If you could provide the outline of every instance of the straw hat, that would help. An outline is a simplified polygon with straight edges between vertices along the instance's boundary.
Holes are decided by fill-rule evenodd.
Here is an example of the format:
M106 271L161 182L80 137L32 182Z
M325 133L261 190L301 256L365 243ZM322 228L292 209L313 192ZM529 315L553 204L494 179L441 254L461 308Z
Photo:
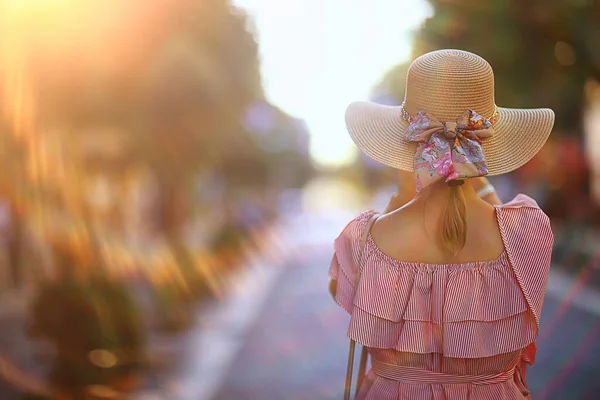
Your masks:
M489 175L497 175L510 172L522 166L538 152L547 140L554 123L554 112L550 109L517 109L497 107L494 98L494 75L489 63L476 54L459 50L439 50L422 55L412 63L407 73L405 98L402 106L386 106L368 102L356 102L350 105L346 112L346 124L351 137L359 149L378 162L400 170L413 171L416 143L404 140L404 134L410 122L410 118L422 110L444 122L456 121L469 108L493 122L494 136L481 140Z

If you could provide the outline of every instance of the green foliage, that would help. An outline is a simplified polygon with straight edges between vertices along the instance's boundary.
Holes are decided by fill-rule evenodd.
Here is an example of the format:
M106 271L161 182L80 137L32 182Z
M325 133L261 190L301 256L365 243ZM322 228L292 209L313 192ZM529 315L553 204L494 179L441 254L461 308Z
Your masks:
M195 273L194 261L186 246L182 227L191 221L193 208L208 205L192 197L200 173L213 170L222 180L226 195L235 192L231 187L248 185L263 191L272 184L273 166L288 168L290 162L300 165L299 181L309 174L311 165L308 153L301 161L292 157L299 153L281 155L267 151L243 120L251 104L264 102L259 66L258 48L248 17L228 0L158 0L143 7L118 0L107 0L102 2L85 2L38 16L34 33L28 32L35 40L23 40L23 75L31 85L35 114L32 136L42 136L50 129L61 154L48 157L50 166L55 159L68 172L62 181L46 175L33 183L33 189L22 195L28 203L42 203L47 214L59 214L71 224L90 228L93 211L88 202L87 177L98 174L112 183L131 183L138 170L151 175L156 184L157 199L153 214L158 232L165 238L186 278ZM0 187L19 184L31 159L42 158L41 152L28 148L20 149L7 140L0 144L0 155L6 155L9 183L0 180ZM273 137L293 136L287 126L297 121L286 115L277 124ZM110 22L80 23L97 10L111 17ZM53 32L52 38L66 37L58 43L44 40L42 31ZM226 207L212 199L209 207ZM3 82L0 75L0 86L11 87L11 82ZM230 196L231 202L244 201L241 197ZM102 241L104 232L98 232L98 240Z
M143 330L138 307L131 295L128 287L123 284L98 279L87 282L79 282L72 280L66 280L42 286L32 304L31 310L33 331L36 335L82 351L83 353L98 348L139 347L143 345Z
M93 384L106 384L141 368L144 356L145 336L139 308L125 285L104 280L95 280L86 282L64 281L48 284L41 287L31 306L30 332L35 336L51 341L58 351L50 378L54 386L63 389L81 388ZM90 359L90 352L99 349L111 351L119 358L116 365L108 368L96 365Z

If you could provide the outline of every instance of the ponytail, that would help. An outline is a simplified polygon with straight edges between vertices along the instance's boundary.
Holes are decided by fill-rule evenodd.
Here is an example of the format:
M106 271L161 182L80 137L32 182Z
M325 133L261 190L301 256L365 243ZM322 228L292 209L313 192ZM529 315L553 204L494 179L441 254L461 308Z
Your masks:
M442 247L454 256L465 246L467 229L466 212L466 203L462 185L450 186L450 195L443 215L442 236Z

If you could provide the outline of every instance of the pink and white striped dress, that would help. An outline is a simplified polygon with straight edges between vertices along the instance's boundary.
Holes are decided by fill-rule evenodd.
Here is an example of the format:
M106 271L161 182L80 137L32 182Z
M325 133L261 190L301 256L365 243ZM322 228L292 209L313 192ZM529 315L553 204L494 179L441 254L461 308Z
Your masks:
M548 218L532 198L521 194L509 203L496 207L496 214L505 250L499 257L490 261L459 264L428 264L398 261L381 252L368 235L361 262L359 256L363 229L375 211L365 211L352 220L335 241L335 252L329 271L330 277L337 280L336 302L351 315L348 336L367 347L372 357L372 365L358 395L360 400L435 400L450 399L471 400L524 399L531 398L526 383L526 364L533 365L536 351L535 344L550 264L553 236Z

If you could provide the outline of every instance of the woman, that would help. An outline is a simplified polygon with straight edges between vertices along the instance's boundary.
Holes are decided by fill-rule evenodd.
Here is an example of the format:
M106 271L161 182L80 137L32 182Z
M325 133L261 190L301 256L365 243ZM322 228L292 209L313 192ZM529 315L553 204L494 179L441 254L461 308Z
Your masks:
M368 103L354 103L348 109L346 119L350 135L361 150L376 161L401 170L414 171L417 193L414 199L399 208L393 198L384 214L367 210L351 221L335 241L335 252L330 269L331 287L336 301L351 315L348 336L366 347L371 356L372 367L362 382L357 398L382 400L393 399L518 399L531 398L525 381L527 364L533 365L540 317L549 269L553 237L548 218L531 197L520 195L503 206L484 176L506 173L522 166L540 150L550 133L554 122L554 112L548 109L512 109L496 107L494 99L494 78L490 65L478 55L458 50L442 50L423 55L415 60L408 71L405 101L399 108Z

